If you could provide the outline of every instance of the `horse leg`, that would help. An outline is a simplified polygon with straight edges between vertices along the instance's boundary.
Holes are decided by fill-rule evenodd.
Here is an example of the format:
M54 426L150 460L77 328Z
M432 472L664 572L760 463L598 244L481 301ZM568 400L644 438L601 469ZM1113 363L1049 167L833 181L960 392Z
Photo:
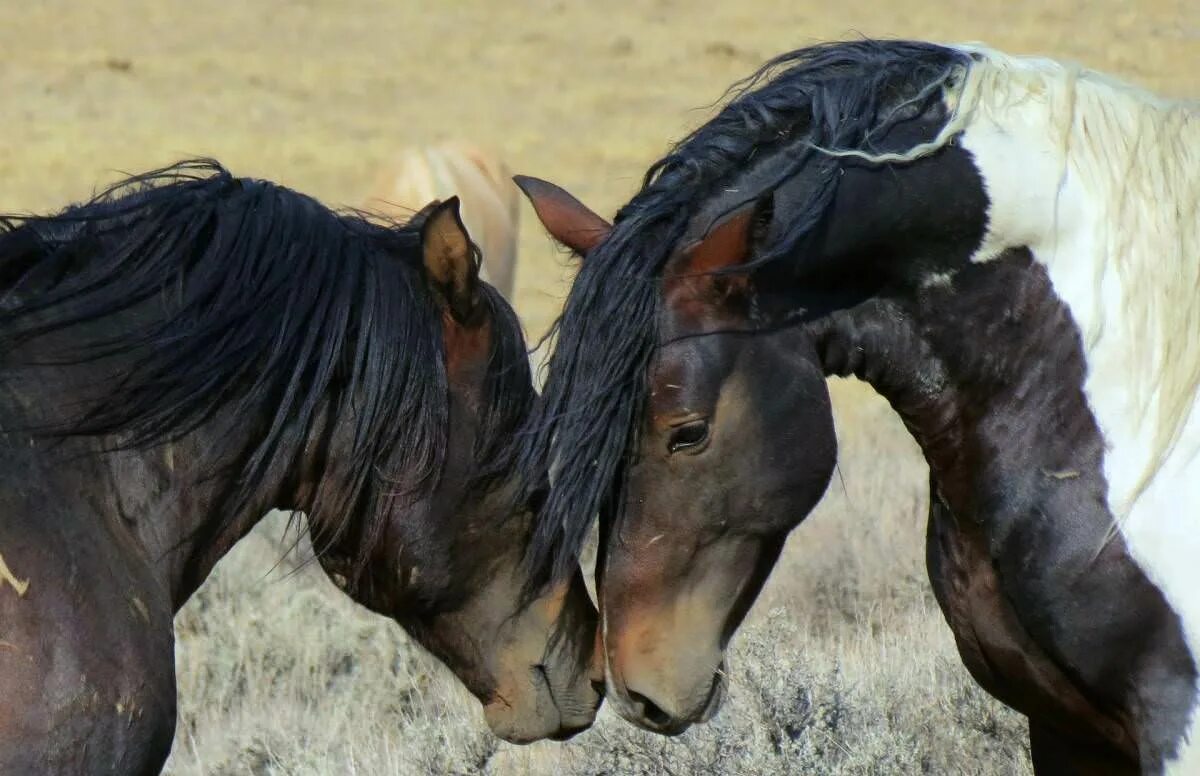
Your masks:
M1031 719L1029 725L1031 758L1035 774L1042 776L1134 776L1142 772L1137 764L1130 761L1127 755L1101 742L1093 740L1085 741L1064 735L1050 727L1037 724Z

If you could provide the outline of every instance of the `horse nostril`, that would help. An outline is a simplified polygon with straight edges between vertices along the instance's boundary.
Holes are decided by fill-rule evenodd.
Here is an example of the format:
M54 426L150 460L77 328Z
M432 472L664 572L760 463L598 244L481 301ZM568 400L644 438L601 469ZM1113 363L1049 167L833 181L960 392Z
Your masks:
M672 717L647 697L635 691L629 691L628 694L631 701L640 707L642 717L656 727L666 727L673 722Z

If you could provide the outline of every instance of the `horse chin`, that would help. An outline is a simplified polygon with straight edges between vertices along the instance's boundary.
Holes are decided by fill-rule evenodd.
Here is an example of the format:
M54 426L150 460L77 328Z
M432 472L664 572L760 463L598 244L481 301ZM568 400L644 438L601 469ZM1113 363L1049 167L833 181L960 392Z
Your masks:
M566 703L564 709L553 691L550 679L543 666L534 666L531 670L534 677L533 684L524 698L511 700L497 693L484 706L485 717L490 728L497 737L514 744L526 744L545 739L564 742L592 725L601 701L600 696L594 693L581 704Z
M559 716L556 709L551 710L552 719L548 719L542 714L524 712L511 706L502 699L497 699L485 705L484 709L486 721L493 734L507 742L520 745L527 744L555 736L561 728Z

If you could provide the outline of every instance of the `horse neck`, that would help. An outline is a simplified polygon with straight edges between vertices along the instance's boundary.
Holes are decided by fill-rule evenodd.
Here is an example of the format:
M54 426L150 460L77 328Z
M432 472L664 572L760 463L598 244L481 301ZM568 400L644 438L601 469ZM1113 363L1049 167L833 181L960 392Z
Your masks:
M1195 105L1166 101L1091 73L1076 73L1037 63L1004 69L1002 88L983 89L961 140L980 172L988 198L988 231L973 260L986 262L1014 245L1023 245L1043 265L1083 336L1088 359L1088 393L1094 409L1124 457L1109 469L1113 508L1123 514L1161 468L1181 440L1188 455L1200 448L1200 434L1180 440L1200 393L1200 340L1192 335L1200 326L1200 310L1191 299L1200 280L1200 232L1200 109Z
M1200 248L1200 221L1195 210L1200 191L1200 105L1167 101L1091 72L1077 73L1049 62L1014 60L1019 63L1005 69L981 68L979 95L970 106L961 141L982 176L988 199L988 230L974 257L978 261L989 259L1017 245L1025 246L1056 275L1069 272L1090 273L1089 282L1078 281L1081 304L1069 304L1090 347L1105 327L1103 319L1112 299L1105 296L1106 271L1124 288L1127 303L1144 307L1160 300L1147 298L1156 286L1165 293L1172 287L1158 280L1173 277L1179 285L1191 286L1200 275L1195 258Z
M111 450L113 439L70 439L47 464L65 485L84 482L84 491L95 494L88 505L98 519L109 520L134 537L144 559L167 590L175 607L180 608L205 580L217 563L272 509L307 511L316 493L317 457L334 457L321 430L332 427L323 416L306 434L305 455L300 461L273 460L250 492L239 492L238 486L247 452L253 449L268 415L259 418L231 406L204 425L178 439L142 449Z
M987 521L998 510L1027 515L1039 510L1037 477L1071 477L1099 470L1102 442L1081 390L1085 367L1081 339L1066 309L1054 296L1046 272L1024 252L1011 252L989 264L970 267L915 292L870 301L826 316L811 326L826 373L863 378L891 403L922 449L940 491L956 513Z
M243 501L233 502L237 489L239 445L229 443L239 432L223 428L204 427L176 441L145 450L101 454L102 465L112 473L110 479L120 501L134 506L126 519L178 608L199 588L219 561L273 509L305 511L312 489L304 484L304 466L272 465L266 478L258 483ZM131 467L141 474L132 478L125 474ZM214 457L213 450L231 451Z

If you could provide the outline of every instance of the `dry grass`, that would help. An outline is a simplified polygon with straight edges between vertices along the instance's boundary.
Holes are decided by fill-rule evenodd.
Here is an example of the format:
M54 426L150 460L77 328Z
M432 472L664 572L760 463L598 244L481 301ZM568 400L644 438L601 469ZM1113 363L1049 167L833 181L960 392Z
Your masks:
M45 209L79 198L120 170L144 170L190 153L216 155L238 172L273 178L336 203L357 204L399 146L460 136L502 149L515 170L558 180L605 214L629 196L647 165L705 114L703 108L768 55L814 41L860 34L987 42L1010 51L1047 53L1099 67L1174 96L1200 92L1200 22L1192 0L965 0L685 2L681 0L614 0L603 2L462 0L433 5L412 0L256 0L252 2L129 0L7 3L0 31L0 210ZM177 774L470 773L1027 773L1023 724L973 687L928 592L922 565L925 471L906 437L883 406L854 387L838 386L838 419L843 438L842 477L818 512L796 535L734 649L729 703L714 722L673 741L644 735L605 713L596 727L567 745L506 746L489 738L476 703L392 624L357 609L311 568L265 576L282 551L279 522L264 526L236 549L178 618L181 725L170 771ZM561 303L571 271L527 216L514 301L532 335L543 331Z
M743 0L732 2L680 0L519 0L466 0L437 4L408 0L256 0L252 2L128 0L87 3L76 0L6 2L0 39L0 211L56 207L114 176L114 170L143 170L191 154L213 154L242 174L262 175L337 203L356 204L402 145L463 136L503 151L514 170L561 182L601 213L609 213L629 196L649 163L704 116L726 87L774 53L823 40L859 34L949 41L984 40L1007 51L1050 54L1100 67L1171 95L1195 95L1200 74L1200 21L1193 0ZM526 218L522 233L515 302L532 334L543 331L559 307L570 273L543 234Z

